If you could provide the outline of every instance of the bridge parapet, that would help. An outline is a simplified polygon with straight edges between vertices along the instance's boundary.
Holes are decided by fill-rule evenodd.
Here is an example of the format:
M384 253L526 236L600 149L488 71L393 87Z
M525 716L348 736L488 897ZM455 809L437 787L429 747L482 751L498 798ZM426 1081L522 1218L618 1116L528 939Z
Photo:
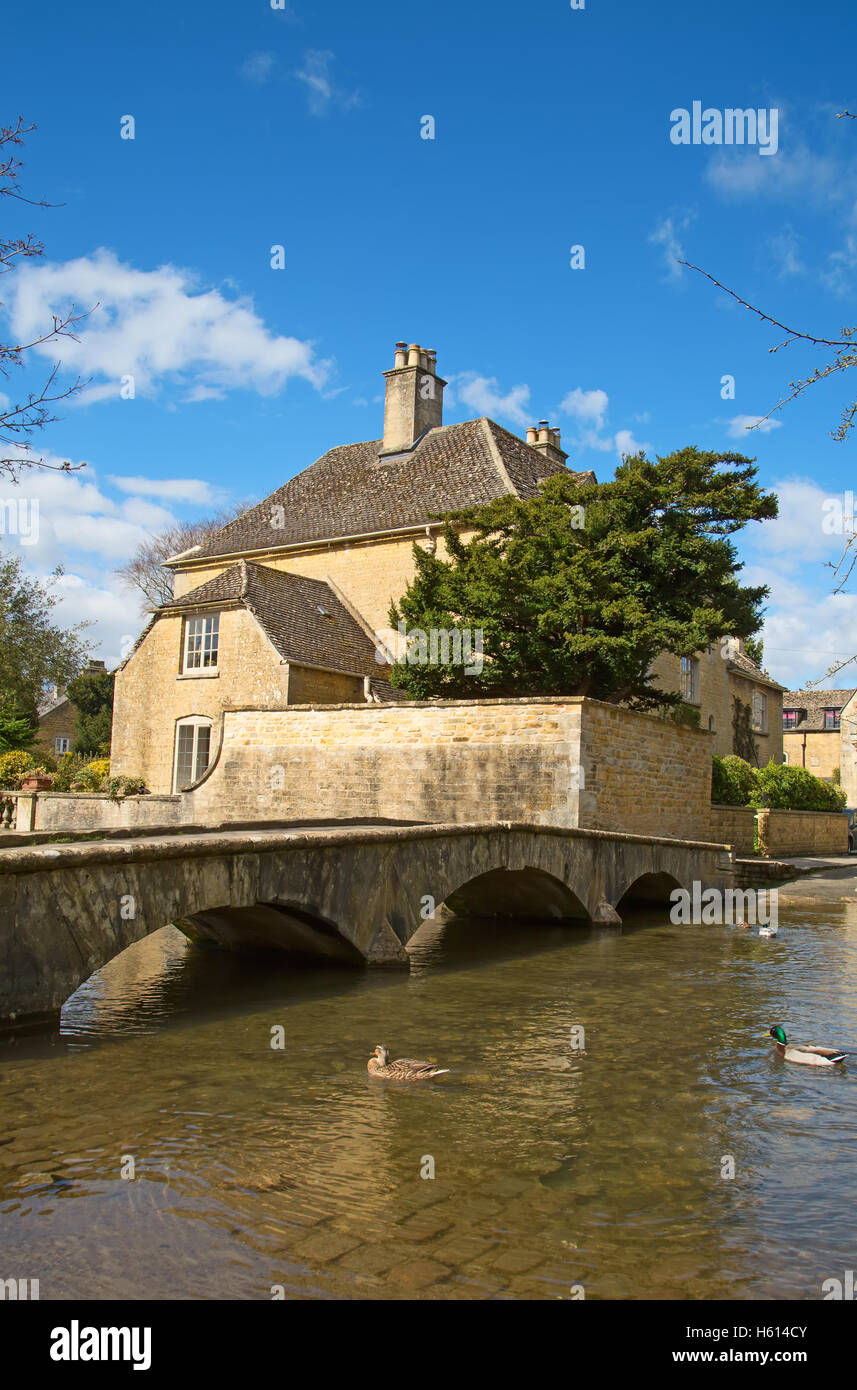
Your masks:
M673 886L727 887L732 883L732 863L726 845L512 822L300 830L246 830L9 849L0 854L0 1019L54 1012L83 980L128 946L172 921L192 935L230 946L316 954L373 965L408 966L407 945L424 920L426 901L484 915L618 922L622 899L637 887L643 896L665 898Z

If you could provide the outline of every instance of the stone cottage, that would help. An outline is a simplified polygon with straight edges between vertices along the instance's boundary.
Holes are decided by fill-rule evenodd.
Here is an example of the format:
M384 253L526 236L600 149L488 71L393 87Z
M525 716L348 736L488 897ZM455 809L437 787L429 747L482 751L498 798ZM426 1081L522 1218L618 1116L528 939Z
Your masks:
M152 792L167 792L194 784L206 771L225 709L281 709L289 705L392 701L403 697L386 681L384 651L394 645L387 614L414 574L413 544L443 553L441 513L486 503L502 494L532 498L545 478L568 469L558 430L544 420L528 429L525 441L488 418L443 425L443 380L433 351L397 342L393 367L386 372L383 437L333 448L261 502L195 548L171 558L175 597L154 614L116 676L112 760L114 773L141 774ZM686 677L685 701L700 710L700 727L713 729L725 743L730 737L730 683L747 684L756 708L761 760L781 756L781 716L776 685L737 650L731 662L708 652L674 673L667 660L662 676L672 690ZM595 481L593 472L581 472L575 478Z

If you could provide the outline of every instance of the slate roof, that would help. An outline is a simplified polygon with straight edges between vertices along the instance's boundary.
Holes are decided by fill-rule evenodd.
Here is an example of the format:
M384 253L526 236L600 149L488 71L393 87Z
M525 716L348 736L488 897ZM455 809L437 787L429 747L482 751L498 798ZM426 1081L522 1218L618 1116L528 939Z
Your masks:
M390 666L376 661L374 643L326 582L271 568L252 561L241 560L183 596L163 606L158 612L164 613L238 601L250 611L284 661L313 666L320 666L370 677L384 699L402 699L401 693L393 689L383 678Z
M810 690L796 691L785 691L783 698L783 709L803 709L807 711L806 717L797 724L784 732L839 732L824 729L823 710L827 708L842 709L854 693L854 689L834 689L822 690L814 688Z
M758 666L756 662L744 653L739 652L730 658L728 665L729 669L776 690L785 692L785 688L772 678Z
M187 560L270 549L277 546L381 532L427 523L442 513L486 503L510 492L509 483L520 498L535 496L540 480L556 473L569 473L579 481L596 481L593 472L574 473L561 464L551 462L538 451L485 416L475 420L431 429L413 448L381 461L382 439L333 448L261 502L208 538ZM284 522L283 526L272 526L272 517Z

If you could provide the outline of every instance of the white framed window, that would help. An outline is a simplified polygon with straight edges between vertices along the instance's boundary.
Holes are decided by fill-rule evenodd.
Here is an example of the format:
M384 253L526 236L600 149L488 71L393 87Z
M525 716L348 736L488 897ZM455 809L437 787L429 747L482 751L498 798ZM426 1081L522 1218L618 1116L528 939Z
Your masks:
M71 739L68 737L61 737L59 736L54 738L54 752L58 754L63 754L69 751L71 746Z
M752 697L752 727L754 731L764 734L767 733L767 696L755 690Z
M685 702L694 704L699 702L699 661L694 658L682 657L680 663L681 691L682 698Z
M192 716L181 720L176 724L173 789L176 792L182 790L198 780L202 776L209 764L211 748L211 720L204 717Z
M184 633L183 672L187 673L199 670L215 671L218 666L219 624L219 614L186 619Z

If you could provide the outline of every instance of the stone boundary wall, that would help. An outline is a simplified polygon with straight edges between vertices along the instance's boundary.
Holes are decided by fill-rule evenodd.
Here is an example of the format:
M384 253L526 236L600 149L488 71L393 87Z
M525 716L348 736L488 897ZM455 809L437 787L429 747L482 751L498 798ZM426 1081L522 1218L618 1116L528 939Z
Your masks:
M13 798L17 803L14 829L20 834L32 831L83 831L178 826L183 821L183 798L179 795L136 795L115 799L100 793L66 793L44 791L1 793L6 799Z
M711 835L711 735L644 714L582 698L545 697L540 699L452 700L381 704L305 705L271 709L226 707L217 728L212 763L196 787L178 795L151 795L114 801L101 794L38 793L34 823L18 829L77 830L313 820L384 820L450 824L477 821L525 821L562 828L583 828L648 836L707 841Z
M740 854L754 854L755 836L756 813L754 808L713 804L710 809L712 839L729 844Z
M574 827L578 824L577 764L582 700L434 701L379 705L295 706L276 711L237 709L224 711L222 742L216 762L205 779L186 795L193 820L322 817L361 817L445 823L479 820L531 820L543 824Z
M540 824L704 840L710 835L711 735L582 697L470 701L424 701L401 704L290 707L281 711L234 709L224 711L221 744L214 767L188 797L190 817L197 822L236 817L365 816L453 823L478 819L527 819Z
M797 855L828 854L848 854L847 815L843 812L823 812L793 811L768 808L758 810L759 853L772 858Z
M587 828L700 840L710 839L712 752L714 735L620 706L584 699L580 756L583 771L579 825Z

